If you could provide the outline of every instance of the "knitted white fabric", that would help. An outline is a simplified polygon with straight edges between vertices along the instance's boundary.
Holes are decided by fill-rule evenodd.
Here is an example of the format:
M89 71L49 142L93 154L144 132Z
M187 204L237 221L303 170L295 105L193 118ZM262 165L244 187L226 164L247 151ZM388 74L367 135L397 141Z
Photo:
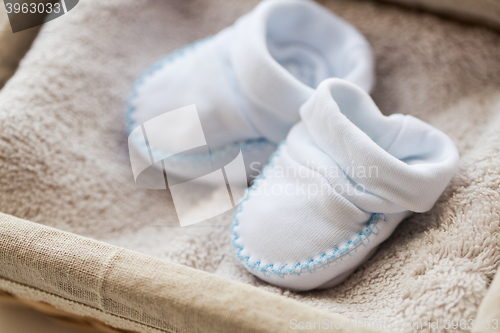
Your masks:
M356 29L321 6L309 0L266 0L259 4L254 10L240 18L236 23L215 35L173 53L148 70L135 86L129 103L128 118L129 133L145 122L170 111L194 104L197 108L208 147L211 154L223 160L220 164L228 163L236 154L223 152L234 143L240 143L248 173L252 162L259 162L251 169L259 169L258 164L266 164L277 143L284 140L289 130L299 119L299 107L311 96L318 84L326 78L337 77L353 82L367 91L371 89L374 79L372 54L368 43ZM171 167L166 163L167 170L190 178L194 175L189 164L201 163L208 158L205 150L197 150L176 157L185 164L181 167ZM198 128L198 124L186 123L176 130L179 140L187 140ZM132 141L133 145L145 159L149 160L148 150L139 143ZM162 145L168 150L169 141Z
M367 93L355 85L340 79L329 79L320 84L316 92L300 109L302 121L292 128L285 142L271 159L270 165L264 168L262 177L256 180L235 214L232 228L233 242L239 258L251 273L270 283L295 290L305 290L335 286L354 271L396 227L411 212L424 212L430 210L449 182L458 164L458 151L450 138L440 131L412 116L399 114L384 117Z

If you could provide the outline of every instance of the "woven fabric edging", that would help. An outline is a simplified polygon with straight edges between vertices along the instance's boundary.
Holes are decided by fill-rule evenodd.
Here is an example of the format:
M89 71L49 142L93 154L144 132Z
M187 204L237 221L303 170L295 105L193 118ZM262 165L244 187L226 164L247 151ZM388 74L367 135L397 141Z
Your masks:
M158 333L162 333L166 332L173 333L176 331L159 330L155 328L124 318L111 314L102 311L77 302L66 299L37 289L4 279L0 277L0 290L5 291L20 298L36 302L42 302L50 305L57 309L83 318L87 317L101 322L104 324L118 329L137 332Z
M101 242L0 213L0 289L22 298L46 303L68 312L97 319L111 326L123 329L150 333L165 332L218 332L222 333L269 332L277 333L290 331L290 323L292 319L302 322L347 322L351 320L339 314L326 312L291 299L248 285L188 267L168 262ZM353 329L340 329L338 333L376 332L364 327Z

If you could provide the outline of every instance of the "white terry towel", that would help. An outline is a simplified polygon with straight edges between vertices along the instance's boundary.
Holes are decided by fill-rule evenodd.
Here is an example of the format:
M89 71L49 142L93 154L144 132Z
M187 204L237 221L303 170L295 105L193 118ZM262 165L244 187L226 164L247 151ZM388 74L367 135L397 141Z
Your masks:
M399 223L412 212L424 212L430 210L449 182L456 169L459 158L457 148L448 136L424 122L409 115L395 114L387 117L382 114L369 95L357 86L341 79L329 79L320 84L316 92L300 109L302 121L295 126L263 172L262 177L256 180L235 214L232 228L233 242L238 257L249 271L269 283L296 290L331 287L339 283L354 271L393 231Z
M300 120L299 113L300 106L310 97L320 82L331 77L338 77L353 82L369 92L374 80L373 59L369 44L355 28L316 3L306 0L266 0L259 4L254 10L240 18L235 24L208 38L173 53L148 70L134 87L127 112L129 133L142 124L167 112L195 104L209 149L190 152L177 156L176 161L183 165L166 163L167 171L189 178L196 176L192 164L210 160L209 151L216 158L232 158L234 154L223 151L233 148L234 143L240 143L249 176L254 168L248 167L254 162L264 165L280 141L284 140L291 127ZM179 141L193 136L199 125L183 122L176 130ZM132 140L131 144L148 161L150 155L144 146ZM163 145L168 156L169 141Z

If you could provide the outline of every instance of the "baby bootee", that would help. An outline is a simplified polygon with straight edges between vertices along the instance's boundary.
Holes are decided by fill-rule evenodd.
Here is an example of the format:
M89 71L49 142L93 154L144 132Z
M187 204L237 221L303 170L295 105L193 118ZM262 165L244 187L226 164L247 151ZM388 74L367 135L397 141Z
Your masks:
M247 269L261 279L277 286L298 290L332 287L343 281L372 254L380 243L387 239L402 220L413 212L425 212L431 209L448 184L456 169L459 158L455 145L447 135L426 123L409 115L396 114L384 116L367 93L356 85L341 79L328 79L321 83L315 93L300 109L301 121L292 128L286 140L272 157L269 165L265 167L260 178L256 179L235 213L232 227L233 243L238 257Z
M241 147L249 176L259 167L249 168L250 164L254 162L265 164L278 143L284 139L292 126L300 120L299 108L313 93L318 84L325 79L332 77L342 78L358 85L366 91L370 91L374 80L372 55L369 45L363 36L352 26L321 6L309 0L264 0L252 11L237 20L235 24L210 37L171 54L147 71L135 85L127 113L129 133L145 122L154 122L155 118L167 112L195 104L212 158L233 158L235 154L226 151L233 149L235 143ZM204 153L199 155L194 149L192 153L182 154L165 162L166 171L186 177L192 177L197 164L211 158ZM179 141L198 134L199 126L196 122L184 121L175 131ZM149 161L149 152L144 143L131 137L131 145L145 160ZM165 151L157 154L168 156L170 147L173 152L177 143L165 142L162 146ZM161 132L154 137L161 136L162 126L156 126L155 130Z

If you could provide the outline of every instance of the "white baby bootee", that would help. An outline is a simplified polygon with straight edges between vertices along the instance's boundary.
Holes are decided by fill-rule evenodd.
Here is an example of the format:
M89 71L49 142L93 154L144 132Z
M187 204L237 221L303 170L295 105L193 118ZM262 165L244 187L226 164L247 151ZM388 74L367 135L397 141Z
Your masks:
M267 0L260 3L254 10L240 18L234 25L223 30L214 36L195 43L170 55L151 68L137 83L129 101L128 120L129 133L145 122L172 110L195 104L199 115L209 151L217 158L234 158L234 153L224 154L229 144L240 143L248 173L260 169L257 165L250 169L250 163L257 161L265 164L278 143L284 139L292 126L300 120L299 113L300 106L311 96L318 84L326 78L337 77L353 82L369 92L374 80L372 54L368 43L356 29L321 6L309 0ZM192 155L184 154L165 163L166 170L185 177L193 177L193 165L209 159L205 154L194 151ZM179 141L192 136L198 125L185 122L176 131ZM148 161L150 153L140 144L132 140L131 144ZM162 146L168 151L169 141Z
M264 168L262 177L257 179L235 213L232 229L233 243L238 257L249 271L269 283L294 290L307 290L334 286L351 274L393 231L400 222L412 212L424 212L431 209L453 176L459 160L457 149L449 136L420 120L408 115L396 114L386 117L379 110L369 95L357 86L341 79L328 79L320 84L316 92L300 109L302 121L293 127L286 140L272 157L269 165Z

